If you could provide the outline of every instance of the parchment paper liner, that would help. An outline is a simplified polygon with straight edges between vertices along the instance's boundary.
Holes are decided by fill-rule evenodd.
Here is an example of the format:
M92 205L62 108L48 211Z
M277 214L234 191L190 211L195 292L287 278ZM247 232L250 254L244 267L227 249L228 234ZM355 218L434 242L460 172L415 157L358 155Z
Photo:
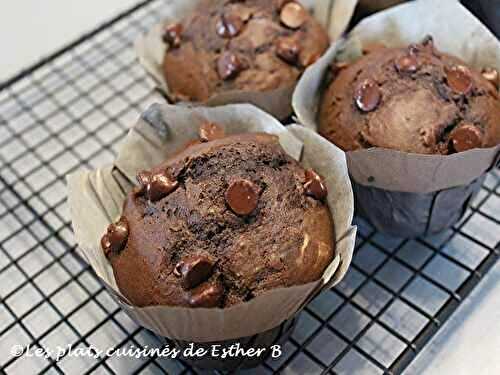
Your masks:
M471 150L451 155L421 155L380 148L373 148L347 152L347 161L355 192L357 205L377 228L384 231L407 236L435 232L451 225L442 210L456 210L449 213L452 218L481 186L474 183L496 164L500 149L500 145L492 148ZM443 0L438 2L427 0L420 0L391 8L367 18L354 28L347 38L336 42L323 57L305 71L294 92L293 107L300 123L310 129L317 130L317 111L322 92L325 88L328 68L334 60L351 61L360 56L362 44L382 43L390 47L402 46L420 41L428 34L433 36L437 48L444 52L459 56L473 67L479 69L490 66L500 70L500 44L493 34L471 14L455 0ZM415 226L416 221L424 225ZM471 183L476 189L470 190ZM437 193L445 196L438 198ZM400 193L417 193L412 195Z
M162 40L163 30L166 25L179 20L191 13L199 0L184 0L174 2L168 5L168 13L165 20L157 24L146 34L138 38L135 44L135 49L140 63L155 81L159 90L168 98L172 97L166 81L164 77L162 68L164 55L168 47ZM237 90L216 94L204 103L183 102L188 105L196 105L215 106L233 103L251 103L280 119L285 119L292 113L291 100L296 83L287 86L263 92ZM318 19L327 29L332 40L337 39L345 30L353 14L357 0L302 0L303 4L310 9L315 8L314 12Z
M79 172L68 176L68 198L76 240L82 255L106 285L119 304L135 321L159 335L174 339L198 342L217 341L249 336L274 328L295 314L322 289L331 287L342 279L350 263L355 240L356 227L351 226L353 214L353 198L344 153L308 129L295 125L285 128L271 116L251 105L230 105L214 108L199 107L191 109L179 106L155 104L148 109L127 136L114 164L91 172ZM107 226L120 215L126 191L130 190L137 171L158 165L188 140L195 139L200 123L205 120L216 122L224 127L227 134L262 131L278 135L284 150L307 167L312 167L326 178L325 182L329 190L328 203L334 219L337 255L318 281L303 285L272 290L247 302L225 309L216 309L157 306L139 308L131 305L119 292L111 268L100 247L99 241Z

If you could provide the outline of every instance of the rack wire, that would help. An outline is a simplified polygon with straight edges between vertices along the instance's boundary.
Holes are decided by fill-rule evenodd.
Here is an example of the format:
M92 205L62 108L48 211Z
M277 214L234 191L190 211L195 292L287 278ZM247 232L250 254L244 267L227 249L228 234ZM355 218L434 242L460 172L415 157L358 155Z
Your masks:
M0 86L0 347L5 354L0 359L1 373L158 373L181 374L198 372L182 362L154 357L132 359L102 356L95 358L64 355L58 360L52 350L70 345L72 349L95 346L101 349L152 346L160 343L154 335L136 325L116 305L90 269L76 254L66 201L65 175L80 168L95 168L112 161L120 142L129 127L149 104L162 99L154 95L153 84L136 61L132 46L135 38L164 17L165 1L147 0L118 16ZM437 236L408 240L385 237L358 218L359 235L352 267L344 281L333 289L322 294L306 307L291 338L284 346L282 356L246 373L347 374L399 374L404 370L498 259L500 252L498 211L500 207L500 174L497 168L488 175L480 192L468 209L463 219L451 229ZM27 352L37 348L43 350L47 358L29 356ZM14 345L20 345L19 353L13 350Z

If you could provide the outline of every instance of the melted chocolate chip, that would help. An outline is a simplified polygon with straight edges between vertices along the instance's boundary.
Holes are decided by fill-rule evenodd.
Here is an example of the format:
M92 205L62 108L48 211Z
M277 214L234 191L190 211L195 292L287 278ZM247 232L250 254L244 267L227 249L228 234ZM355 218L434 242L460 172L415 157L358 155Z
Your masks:
M376 109L381 99L381 93L379 88L376 82L371 79L365 79L356 88L354 96L356 104L359 109L364 112L368 112L372 111Z
M452 149L456 152L460 152L472 149L481 147L483 142L483 134L478 127L471 123L464 123L455 128L450 134L450 140Z
M490 82L494 86L496 90L499 90L500 84L499 72L496 69L492 68L483 68L482 73L483 77Z
M254 211L257 206L260 192L260 188L252 182L244 179L239 179L232 182L225 193L225 199L228 205L235 214L243 216L248 215Z
M217 62L217 68L218 74L221 79L226 80L234 78L244 67L241 61L238 56L231 52L224 52L219 58Z
M111 247L112 249L112 245L109 237L107 233L103 235L101 239L101 247L103 250L106 257L109 257L110 253L112 252ZM108 229L109 231L109 228Z
M139 185L134 189L134 193L138 196L142 196L146 191L148 183L149 184L151 177L151 172L144 170L145 171L141 171L136 174L136 179Z
M282 59L286 62L292 64L297 64L300 51L300 47L298 43L294 41L289 39L281 38L276 43L276 54Z
M407 49L408 49L408 53L411 55L416 55L421 49L420 45L412 43L412 44L409 45Z
M328 193L327 188L322 179L320 175L318 175L313 169L308 169L305 173L305 179L304 187L306 195L310 196L318 200L322 200L325 199Z
M180 46L181 42L181 37L183 29L183 28L182 24L176 23L167 26L164 31L163 37L163 41L168 44L171 48L176 48Z
M178 181L172 179L165 173L157 173L159 174L152 175L148 184L146 188L146 194L148 199L153 202L157 201L163 198L175 190L178 186Z
M470 93L473 86L473 82L469 70L463 66L459 65L446 69L446 80L448 85L454 92L459 94L466 95Z
M283 24L289 28L296 29L302 26L307 19L307 12L302 5L296 2L289 2L282 7L280 14L280 19Z
M414 55L420 52L424 52L433 53L435 52L433 37L429 35L428 35L418 44L411 44L408 46L408 50L409 54Z
M144 170L137 173L136 178L136 179L140 186L146 188L146 187L149 183L152 175L153 174L149 171Z
M223 129L218 125L214 123L209 122L206 122L202 123L199 129L199 137L202 142L208 142L213 140L222 138L225 136L224 129Z
M234 14L228 15L222 15L216 25L216 30L217 34L223 38L230 38L234 37L238 35L242 29L244 24L243 20L238 15Z
M208 256L202 255L193 255L179 262L175 267L174 272L175 276L181 278L181 286L187 290L194 288L203 282L209 279L213 272L214 262Z
M425 36L421 43L421 44L424 48L426 50L429 52L434 52L434 41L432 36L430 35L426 35L428 36Z
M396 59L395 64L396 69L401 73L413 73L417 71L418 69L418 62L416 56L413 54L409 54L400 57Z
M101 238L101 246L106 256L109 257L113 253L117 253L121 251L125 246L128 238L129 230L128 222L125 217L121 217L116 223L113 223L108 226L106 234Z
M211 308L219 306L221 304L224 293L224 290L222 286L218 281L213 283L200 285L190 293L187 302L192 307L198 307Z

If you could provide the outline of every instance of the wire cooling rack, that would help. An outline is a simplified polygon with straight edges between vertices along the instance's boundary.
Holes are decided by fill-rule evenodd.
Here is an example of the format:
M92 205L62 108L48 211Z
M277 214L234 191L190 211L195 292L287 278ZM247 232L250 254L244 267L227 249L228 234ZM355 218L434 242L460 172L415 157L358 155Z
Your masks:
M162 18L166 2L150 0L138 5L0 86L0 330L0 372L9 374L30 373L197 373L193 369L179 361L155 358L77 357L68 354L56 361L54 354L44 358L27 355L37 348L47 351L71 345L72 349L94 346L101 349L154 346L159 342L153 335L133 323L116 305L88 267L76 254L66 201L65 175L80 168L95 168L112 161L121 140L141 111L155 100L151 81L136 62L132 46L136 37ZM356 254L350 272L341 284L317 297L302 313L293 336L283 347L284 354L278 360L270 360L252 372L261 373L315 374L325 373L362 374L401 373L499 257L500 172L496 169L486 178L483 188L466 212L465 218L453 228L437 236L413 240L402 240L385 237L360 220Z

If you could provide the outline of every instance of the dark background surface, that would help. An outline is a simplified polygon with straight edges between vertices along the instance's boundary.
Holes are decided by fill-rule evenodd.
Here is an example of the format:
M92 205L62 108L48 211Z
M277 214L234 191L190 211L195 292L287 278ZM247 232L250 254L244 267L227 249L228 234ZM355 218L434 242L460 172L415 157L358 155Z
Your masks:
M460 2L464 5L486 25L488 26L497 37L500 37L500 0L463 0ZM353 19L352 25L354 25L363 18L377 11L405 2L404 0L360 0L358 8Z
M463 0L462 2L465 6L488 26L497 37L500 37L500 0Z

